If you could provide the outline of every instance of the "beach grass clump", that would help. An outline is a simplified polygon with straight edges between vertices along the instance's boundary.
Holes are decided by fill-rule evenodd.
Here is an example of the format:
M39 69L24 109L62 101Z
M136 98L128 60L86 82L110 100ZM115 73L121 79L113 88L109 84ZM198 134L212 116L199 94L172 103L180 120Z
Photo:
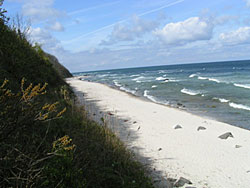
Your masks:
M0 8L0 183L1 187L96 187L152 187L151 181L146 174L142 165L134 160L133 154L129 152L121 141L105 126L101 126L90 120L87 114L84 110L75 105L75 96L70 88L63 79L53 67L45 54L39 46L32 46L27 40L25 35L19 29L8 26L8 20L5 16L5 11ZM1 8L2 1L0 1Z

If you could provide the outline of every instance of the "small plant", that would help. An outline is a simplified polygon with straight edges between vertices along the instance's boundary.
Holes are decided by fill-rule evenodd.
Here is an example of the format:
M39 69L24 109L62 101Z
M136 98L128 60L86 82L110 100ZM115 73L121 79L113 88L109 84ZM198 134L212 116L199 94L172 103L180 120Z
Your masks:
M42 104L41 97L46 94L46 90L47 82L42 87L40 83L36 85L30 84L25 88L25 78L21 82L20 91L16 92L12 92L8 87L8 81L6 78L0 86L0 142L1 146L0 157L0 175L1 185L9 187L10 185L15 187L24 186L29 187L36 184L41 180L46 179L44 171L45 164L57 157L60 150L61 149L67 150L70 154L61 156L63 158L71 156L70 161L72 161L74 145L70 146L68 145L73 141L67 136L63 137L54 142L53 147L53 152L49 153L47 149L45 140L48 134L49 129L48 124L50 121L61 118L67 109L59 110L57 108L58 102L50 104ZM44 136L40 134L45 132Z
M72 144L72 139L70 139L68 135L66 135L53 142L53 152L60 155L60 154L65 155L67 155L67 151L71 151L74 150L75 146L76 145Z
M40 83L34 86L33 86L32 82L26 89L24 85L26 80L23 78L21 82L20 92L14 93L6 87L8 82L7 78L0 87L0 108L1 110L0 115L0 119L5 119L5 121L1 121L0 126L0 140L9 137L11 133L17 129L25 128L29 124L34 124L38 121L49 121L53 119L60 118L66 110L66 108L58 112L57 108L58 102L50 104L46 104L42 105L42 104L38 102L40 96L46 94L46 86L49 84L45 83L42 87Z
M62 137L53 142L52 149L52 153L54 156L46 165L44 169L44 173L46 174L46 179L42 184L43 187L79 187L79 188L84 187L85 182L83 178L83 175L81 169L78 169L74 168L74 153L76 145L72 144L72 139L67 135L66 135Z

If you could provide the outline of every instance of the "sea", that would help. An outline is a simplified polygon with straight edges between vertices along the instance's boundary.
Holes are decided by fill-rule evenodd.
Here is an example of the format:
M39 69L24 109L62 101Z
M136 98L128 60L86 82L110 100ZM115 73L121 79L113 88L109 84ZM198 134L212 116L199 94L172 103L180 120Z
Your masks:
M158 66L109 70L87 72L75 73L74 76L85 76L81 79L95 82L102 83L144 99L157 103L181 109L197 115L227 123L239 127L250 130L250 60L246 60L244 61L228 61L222 62L200 63L191 64L171 65Z

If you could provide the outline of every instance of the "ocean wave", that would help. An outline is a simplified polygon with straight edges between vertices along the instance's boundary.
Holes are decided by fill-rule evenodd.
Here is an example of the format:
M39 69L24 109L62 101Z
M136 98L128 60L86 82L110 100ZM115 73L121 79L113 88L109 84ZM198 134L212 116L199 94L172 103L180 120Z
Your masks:
M141 75L138 74L134 74L136 75L132 75L129 77L136 77Z
M214 78L210 78L207 80L219 83L220 83L222 82Z
M179 80L170 79L166 79L164 82L168 83L169 82L179 82Z
M210 78L198 76L198 79L203 80L207 80L212 81L217 83L221 83L222 82L214 78Z
M163 81L161 80L166 80L168 78L162 77L158 77L154 80Z
M144 91L144 95L142 96L146 97L154 102L157 102L157 100L152 96L148 94L149 92L150 91L146 90Z
M132 79L134 81L139 81L145 78L144 76L142 76Z
M184 88L184 89L181 90L182 93L194 96L202 93L199 91L195 91Z
M159 74L165 73L165 70L159 70L158 73Z
M250 111L250 107L245 105L233 103L231 103L233 102L229 103L229 106L233 107L233 108L246 110Z
M230 101L231 100L229 100L222 98L217 98L215 97L212 99L217 100L218 100L222 103L226 103Z
M158 86L156 85L152 85L151 88L156 88Z
M144 94L143 96L156 103L161 104L169 105L169 103L167 102L158 101L154 96L148 94L149 92L150 91L146 90L145 89Z
M134 94L137 92L135 91L124 87L120 87L120 90L122 90L129 93Z
M115 80L113 81L114 83L117 87L121 87L122 85Z
M236 84L234 84L234 86L243 88L248 89L250 89L250 85Z
M190 77L188 78L192 78L198 75L196 74L192 74L188 76Z
M101 78L104 77L109 76L109 74L104 74L103 75L99 75L97 76Z
M208 80L208 78L199 76L198 79L203 80Z

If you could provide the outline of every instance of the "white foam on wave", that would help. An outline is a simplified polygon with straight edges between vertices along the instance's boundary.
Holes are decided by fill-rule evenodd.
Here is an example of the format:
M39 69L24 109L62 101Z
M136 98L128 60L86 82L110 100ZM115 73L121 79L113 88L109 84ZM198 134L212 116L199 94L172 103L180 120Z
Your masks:
M162 77L158 77L154 80L162 81L160 80L166 80L168 78Z
M192 78L198 75L196 74L192 74L188 76L190 77L188 78Z
M151 88L156 88L158 86L156 85L152 85Z
M198 79L203 80L207 80L212 81L217 83L221 83L222 82L214 78L210 78L204 77L199 76Z
M217 98L215 97L212 99L217 100L218 100L222 103L226 103L230 101L231 100L229 100L222 98Z
M195 91L184 88L184 89L181 90L182 93L194 96L202 93L198 92L200 91Z
M199 76L198 79L203 80L207 80L209 78Z
M146 90L145 89L144 94L143 96L156 103L161 104L169 105L169 103L167 102L163 102L159 101L154 97L153 96L148 94L149 92L150 91Z
M134 81L139 81L145 78L144 76L142 76L132 79Z
M208 78L209 81L213 81L219 83L220 83L222 82L214 78Z
M159 70L158 73L159 74L165 73L165 70Z
M136 74L134 75L129 76L132 77L136 77L141 75Z
M169 82L179 82L179 80L169 79L165 80L164 82L168 83Z
M233 102L229 103L229 106L233 107L233 108L246 110L250 111L250 107L245 105L233 103L231 103Z
M114 83L117 87L121 87L122 85L115 80L113 81Z
M147 93L149 93L148 89L147 91L146 89L144 92L144 95L142 96L146 97L154 102L157 102L155 98Z
M120 87L120 90L122 90L129 93L134 94L137 92L133 90L131 90L129 89L124 87Z
M99 75L97 76L101 78L109 76L109 74L104 74L103 75Z
M236 84L234 84L234 86L243 88L248 89L250 89L250 85Z

